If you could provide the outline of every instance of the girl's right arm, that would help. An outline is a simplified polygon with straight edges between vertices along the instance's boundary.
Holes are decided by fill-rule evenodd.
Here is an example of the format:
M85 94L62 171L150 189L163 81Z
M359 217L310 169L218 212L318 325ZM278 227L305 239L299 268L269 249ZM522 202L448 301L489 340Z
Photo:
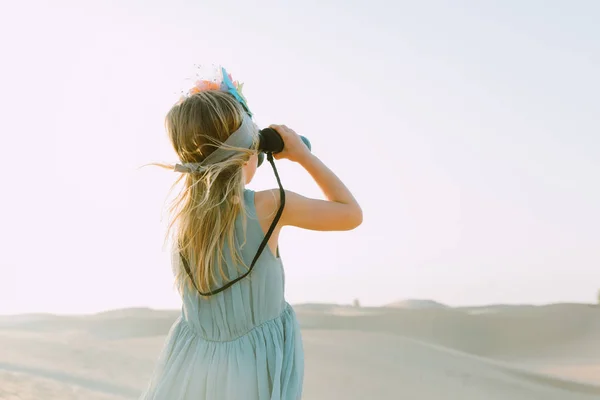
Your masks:
M285 206L279 224L281 226L294 226L306 229L321 231L342 231L351 230L359 226L362 222L362 210L353 195L340 179L317 157L311 153L294 131L284 126L272 125L280 134L285 144L284 150L275 155L276 159L286 158L303 166L321 189L327 200L308 198L299 194L286 190ZM273 190L277 203L275 209L279 207L279 190Z

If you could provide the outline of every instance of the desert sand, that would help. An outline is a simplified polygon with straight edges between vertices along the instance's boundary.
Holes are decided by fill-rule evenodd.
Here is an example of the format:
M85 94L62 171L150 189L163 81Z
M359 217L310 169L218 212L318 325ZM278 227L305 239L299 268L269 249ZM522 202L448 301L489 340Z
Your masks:
M302 328L306 359L304 399L404 399L519 400L530 399L559 400L600 399L600 307L582 304L559 304L543 306L501 306L453 308L432 301L410 300L375 308L312 304L295 306ZM175 310L126 309L85 316L25 315L0 317L0 399L87 400L136 399L145 386L168 331L179 312Z

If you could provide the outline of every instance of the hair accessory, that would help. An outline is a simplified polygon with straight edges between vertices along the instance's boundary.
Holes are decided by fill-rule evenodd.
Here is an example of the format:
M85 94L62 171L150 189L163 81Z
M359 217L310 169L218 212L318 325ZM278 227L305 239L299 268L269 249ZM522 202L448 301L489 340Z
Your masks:
M218 73L220 76L212 79L212 80L200 78L198 71L196 74L198 78L190 89L180 97L179 103L180 102L193 95L202 91L214 90L218 90L229 93L235 97L238 102L242 105L249 116L253 116L249 109L245 98L242 93L243 82L233 81L231 74L227 73L226 68L222 67ZM200 70L199 66L196 67Z
M220 146L211 153L200 163L190 163L176 164L174 169L176 172L189 173L201 173L210 167L208 166L224 161L239 152L239 148L250 149L254 143L257 133L257 129L249 116L244 113L242 123L238 129L230 135L224 143L226 147Z

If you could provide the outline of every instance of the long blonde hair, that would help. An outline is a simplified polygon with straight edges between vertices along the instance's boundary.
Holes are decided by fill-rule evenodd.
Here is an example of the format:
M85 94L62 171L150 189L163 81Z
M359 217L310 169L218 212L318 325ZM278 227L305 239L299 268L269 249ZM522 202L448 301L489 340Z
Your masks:
M181 290L186 283L202 292L209 292L215 289L217 284L216 273L218 271L224 283L236 277L227 276L223 268L224 252L225 243L229 245L231 260L238 266L246 266L237 249L235 235L235 223L237 216L241 214L245 217L244 196L243 165L257 149L257 134L251 149L239 149L234 156L210 166L207 170L197 173L184 173L175 182L174 187L183 181L183 187L180 192L174 199L168 209L170 216L167 233L171 238L173 247L185 258L190 268L193 282L183 268L176 268L176 282ZM226 141L229 136L242 125L244 111L236 99L228 93L214 90L200 92L185 99L171 108L166 117L165 124L171 142L175 151L183 163L199 163ZM245 218L242 218L243 229L246 229Z

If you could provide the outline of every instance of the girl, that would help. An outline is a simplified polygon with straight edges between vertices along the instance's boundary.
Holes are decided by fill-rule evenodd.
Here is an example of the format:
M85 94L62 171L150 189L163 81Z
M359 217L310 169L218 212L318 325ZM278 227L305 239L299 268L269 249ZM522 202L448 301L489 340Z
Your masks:
M183 305L182 314L173 325L150 383L142 396L144 400L241 400L290 400L301 399L304 362L300 331L294 311L284 298L284 273L277 242L280 231L285 225L323 231L355 229L362 221L362 211L349 190L306 146L295 132L284 125L271 125L284 140L284 150L275 155L275 159L287 159L303 166L321 188L327 200L311 199L289 191L270 190L254 192L244 187L252 180L258 165L258 129L251 120L249 111L240 92L223 70L223 84L201 81L170 110L166 118L167 134L182 163L169 167L180 173L184 188L172 205L169 229L174 240L172 263ZM257 251L267 232L271 233L263 252ZM281 199L285 199L283 210L278 214ZM275 216L279 217L270 229Z

